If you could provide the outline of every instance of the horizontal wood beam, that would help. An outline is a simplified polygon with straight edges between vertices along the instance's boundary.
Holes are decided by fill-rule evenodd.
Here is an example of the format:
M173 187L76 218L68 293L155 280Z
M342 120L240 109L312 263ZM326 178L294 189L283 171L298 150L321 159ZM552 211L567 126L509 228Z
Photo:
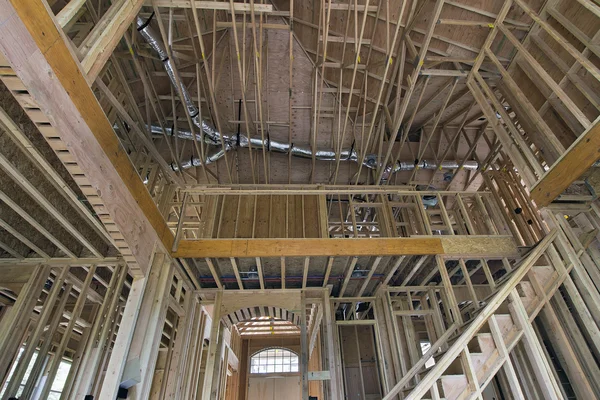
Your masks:
M171 8L191 8L191 0L145 0L145 6L153 6ZM228 11L232 8L228 1L224 2L216 1L195 1L194 4L197 9L223 10ZM260 13L271 13L273 10L273 6L269 4L254 4L254 11ZM238 2L233 3L235 12L251 12L251 4Z
M93 187L102 199L105 206L105 212L115 224L132 253L122 255L134 272L145 273L149 266L157 240L162 242L168 250L172 247L173 237L167 225L120 142L85 77L83 70L46 2L42 0L0 0L0 50L11 64L17 75L34 98Z
M336 325L341 326L361 326L372 325L376 325L376 320L339 320L335 321Z
M33 266L41 264L62 267L78 267L94 265L99 266L112 266L123 263L124 261L121 257L79 258L54 257L52 258L24 258L20 259L0 258L0 270L3 268L17 266L22 267Z
M358 39L354 38L355 37L341 36L336 36L330 35L327 39L328 44L329 43L337 43L354 44L358 42ZM369 45L371 44L371 40L369 39L364 39L360 42L364 45ZM321 35L319 40L322 41L324 40L324 37Z
M441 255L445 257L467 257L481 258L514 257L518 256L518 249L512 237L508 236L422 236L407 238L332 239L328 238L304 239L218 239L196 240L182 240L177 250L171 256L185 258L220 257L265 257L338 256L366 256L377 255L381 256L402 255Z
M365 5L359 5L355 6L354 4L338 3L332 3L332 2L327 6L329 6L331 10L339 10L343 11L348 10L354 11L355 9L358 11L364 12L366 7L368 13L369 12L376 12L378 8L378 5L365 7Z
M236 22L235 26L238 29L261 29L259 28L266 29L283 30L290 31L290 25L281 23L254 23L250 23ZM227 22L217 21L217 28L233 28L233 22Z
M600 116L592 124L567 150L551 167L537 183L532 187L531 192L532 198L539 207L544 207L548 205L594 164L600 157Z
M437 69L422 69L419 74L423 76L433 76L456 77L467 77L471 71L469 70L459 70ZM500 78L500 74L484 72L480 72L481 75L486 78Z

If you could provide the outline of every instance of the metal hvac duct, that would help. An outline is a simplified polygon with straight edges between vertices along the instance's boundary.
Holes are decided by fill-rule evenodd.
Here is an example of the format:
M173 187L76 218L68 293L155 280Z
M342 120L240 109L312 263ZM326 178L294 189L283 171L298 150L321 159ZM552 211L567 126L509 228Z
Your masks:
M194 124L201 130L202 134L197 135L197 140L202 140L211 145L220 145L222 139L225 147L207 156L205 164L213 163L224 156L226 152L237 147L265 148L269 151L277 152L286 154L290 153L294 156L304 158L313 158L312 148L268 139L250 138L241 134L226 135L216 130L200 118L200 114L184 84L180 84L180 88L184 102ZM177 81L174 74L173 61L169 59L168 54L160 37L150 25L153 13L147 21L137 16L137 29L149 45L158 55L173 86L177 88ZM384 173L384 177L388 177L392 172L413 170L417 166L422 169L455 169L460 167L459 163L455 161L446 161L439 164L433 163L427 160L421 160L417 163L407 162L397 162L393 169L389 165ZM318 149L313 153L316 160L337 161L336 152L330 149ZM360 161L366 168L377 169L381 164L376 154L368 154ZM342 150L339 155L339 160L359 162L358 155L354 148ZM194 158L180 165L184 169L203 165L201 159ZM178 129L177 136L183 139L193 140L192 132ZM479 166L476 161L468 161L463 164L464 169L476 170ZM151 132L155 134L162 134L163 130L158 126L151 126ZM164 134L173 135L172 129L166 128ZM172 168L177 168L173 163Z

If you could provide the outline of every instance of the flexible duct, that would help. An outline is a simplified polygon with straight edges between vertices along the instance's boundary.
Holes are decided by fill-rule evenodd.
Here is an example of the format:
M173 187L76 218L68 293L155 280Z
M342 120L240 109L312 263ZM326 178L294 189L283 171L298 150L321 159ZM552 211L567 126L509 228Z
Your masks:
M272 151L286 154L290 153L294 156L313 159L313 151L310 147L305 147L269 139L251 138L240 134L228 135L222 134L202 120L198 109L195 105L185 85L181 84L180 88L184 102L194 124L201 130L202 134L197 135L196 139L214 145L220 145L222 140L226 147L208 155L205 164L213 163L237 146L242 147L263 148ZM177 83L172 62L169 57L162 41L150 25L151 16L147 21L138 16L137 21L137 29L152 49L157 53L161 60L164 68L173 86L177 88ZM412 170L417 166L422 169L455 169L460 167L459 163L455 161L447 161L440 164L434 163L427 160L420 160L416 164L411 162L398 162L393 169L389 165L384 172L384 179L394 172ZM314 154L316 160L334 161L339 160L334 150L317 149ZM360 161L366 168L377 169L380 165L376 154L368 154ZM339 159L343 161L351 161L358 162L358 155L354 148L342 150L339 154ZM203 165L199 158L193 158L180 165L184 169ZM193 140L192 132L178 129L177 136L184 139ZM464 162L463 168L474 170L478 169L478 163L474 161ZM151 132L155 134L162 134L163 130L157 126L151 126ZM173 135L172 128L165 128L165 134Z
M429 160L421 160L416 164L412 162L398 161L395 166L393 172L414 170L415 168L432 170L437 169L441 169L448 170L461 168L461 165L458 161L449 160L439 163ZM303 158L311 159L313 152L302 147L291 146L285 143L266 140L270 151L278 152L288 154L291 148L292 155ZM224 156L225 152L235 148L229 144L231 140L226 140L225 145L226 151L221 148L206 157L206 164L210 164L215 162ZM335 161L335 155L334 151L317 150L315 159L329 161ZM343 150L340 155L340 160L357 161L358 156L355 150ZM363 165L372 168L377 168L377 156L374 154L368 154L363 161ZM181 163L183 169L200 166L202 165L198 158L193 158L189 161ZM192 134L190 131L178 129L177 131L179 139L192 140ZM479 166L477 161L465 161L463 168L469 170L476 170ZM163 129L159 126L153 124L150 128L152 134L159 136L163 134ZM258 149L261 148L261 139L252 140L252 148ZM206 143L218 145L206 135L204 138ZM173 136L173 130L165 127L164 131L169 136ZM197 140L202 140L202 136L197 134ZM241 147L250 147L247 143Z

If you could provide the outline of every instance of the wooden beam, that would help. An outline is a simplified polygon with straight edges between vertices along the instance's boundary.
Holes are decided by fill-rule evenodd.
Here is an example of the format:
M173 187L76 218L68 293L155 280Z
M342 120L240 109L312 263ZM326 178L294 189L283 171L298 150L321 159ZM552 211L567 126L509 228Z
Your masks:
M63 251L68 257L72 258L76 258L76 255L64 244L54 236L54 234L49 231L34 218L22 208L6 194L0 189L0 200L6 204L16 213L38 231L42 235L51 242L59 249Z
M395 142L411 98L415 88L419 74L423 66L425 57L436 26L436 22L440 15L444 4L444 0L437 0L433 8L432 15L427 28L418 57L415 61L416 66L408 79L409 79L409 87L404 97L396 119L392 128L391 127L392 134L387 143L393 143ZM376 182L381 182L384 173L394 147L390 145L387 150L382 166L378 171Z
M81 63L90 84L95 80L112 54L118 43L139 12L143 4L143 0L121 0L114 3L98 22L85 40L80 49L84 57Z
M145 0L145 6L152 6L172 8L192 8L191 4L192 0ZM223 10L227 11L230 10L230 2L210 1L194 1L194 5L196 9ZM269 13L273 12L273 6L269 4L254 4L254 12L265 13ZM235 12L251 12L251 6L252 5L238 2L233 4Z
M85 4L87 0L71 0L56 16L57 21L61 27L67 26L77 15Z
M378 8L378 6L372 6L358 5L343 3L336 3L330 2L330 9L333 10L341 10L339 11L349 10L354 11L354 10L362 12L365 11L365 7L367 9L367 12L376 12Z
M264 29L269 29L284 30L289 31L289 24L269 23L254 24L250 23L236 22L235 27L238 29L254 29L262 27ZM235 25L233 22L217 22L217 28L231 28Z
M467 77L471 70L463 70L441 69L421 69L419 75L424 76L433 76L456 77ZM501 75L494 73L488 73L484 72L480 74L487 78L499 78Z
M503 78L502 82L506 85L507 91L514 96L514 101L508 102L516 112L520 120L529 120L533 126L529 133L531 136L537 131L543 138L544 142L551 146L547 149L543 149L548 153L546 157L550 157L550 154L559 155L564 151L564 147L546 121L538 112L529 99L506 69L502 66L496 56L489 49L485 49L485 54L499 70Z
M135 271L143 273L148 268L156 240L162 241L167 249L171 249L173 237L157 207L144 185L87 82L81 66L74 55L62 30L57 24L47 4L41 0L0 0L0 19L5 22L0 26L0 49L53 125L86 177L103 200L107 213L114 222L130 247L132 254L124 254L124 258Z
M358 239L353 238L339 239L320 238L316 239L219 239L197 240L182 240L177 251L172 253L173 257L191 258L208 257L270 257L315 256L364 256L373 255L377 256L400 255L441 255L447 257L474 257L478 258L513 257L518 255L517 248L511 236L423 236L415 238L380 238Z
M544 207L548 205L570 185L577 179L600 158L600 116L594 122L567 150L552 166L536 184L531 188L532 200L536 203L538 207Z
M519 172L525 181L531 184L536 181L536 176L531 170L527 161L521 152L521 150L511 137L499 120L495 116L494 111L487 101L484 94L474 81L468 79L467 85L471 91L471 93L489 122L497 137L502 144L503 150L511 156L511 160L519 170ZM508 119L506 122L507 126L512 122Z
M119 257L84 258L68 258L64 257L44 258L36 258L31 257L27 258L18 259L4 258L0 259L0 269L3 267L15 266L26 267L41 264L53 266L68 267L73 266L80 267L93 265L100 266L112 266L123 262L123 259Z
M600 79L600 69L596 67L593 63L580 52L555 29L546 21L540 18L540 16L536 13L522 0L514 0L515 3L537 23L538 23L543 30L558 43L579 63L596 79Z
M502 32L516 48L524 59L529 63L535 72L541 79L556 95L560 99L564 105L585 129L591 124L587 117L571 99L565 92L544 69L538 62L535 57L531 54L506 26L499 24L498 27Z
M301 309L301 289L288 289L284 291L278 289L254 290L227 290L223 292L223 296L219 312L222 318L234 313L242 309L246 309L251 305L254 307L276 307L287 310L289 313L299 314ZM309 288L309 293L313 292L314 288Z
M103 92L105 97L115 110L138 136L143 145L152 156L155 162L160 165L162 172L166 175L170 177L172 181L183 185L183 181L175 173L172 167L165 160L154 143L140 127L136 123L125 108L121 104L119 101L101 79L96 79L96 86Z

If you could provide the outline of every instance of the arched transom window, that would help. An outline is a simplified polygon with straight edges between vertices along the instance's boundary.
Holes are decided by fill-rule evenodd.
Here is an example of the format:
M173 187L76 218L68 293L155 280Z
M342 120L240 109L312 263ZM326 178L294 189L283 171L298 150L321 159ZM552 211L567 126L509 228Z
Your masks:
M298 361L298 355L287 349L281 348L269 348L254 354L251 358L251 373L254 374L279 373L299 372Z

